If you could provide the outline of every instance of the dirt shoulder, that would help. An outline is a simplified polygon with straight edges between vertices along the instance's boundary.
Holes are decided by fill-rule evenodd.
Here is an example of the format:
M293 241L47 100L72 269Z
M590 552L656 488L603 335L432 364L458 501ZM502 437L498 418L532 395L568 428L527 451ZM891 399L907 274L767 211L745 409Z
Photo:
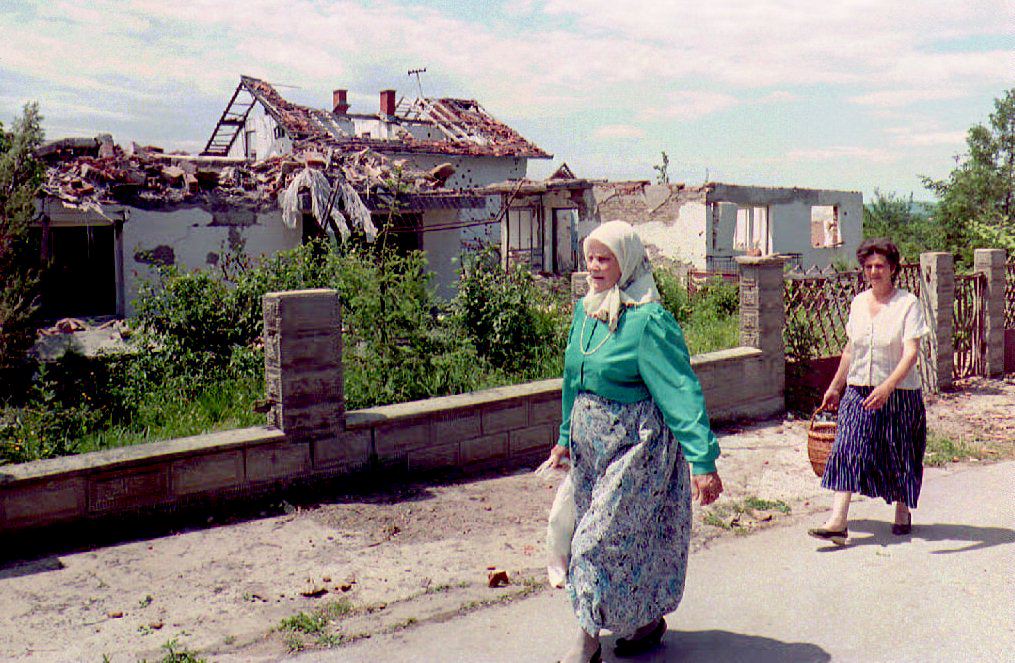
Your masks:
M253 518L193 527L178 532L79 551L52 553L0 566L0 658L7 660L56 661L130 661L158 659L167 652L159 648L171 640L214 661L276 661L299 648L338 646L352 639L401 629L546 591L544 561L545 518L558 481L522 471L455 482L406 485L335 494L305 506L281 505ZM696 511L692 549L698 550L718 538L743 535L826 509L829 497L809 468L806 455L806 422L789 418L741 424L718 431L724 452L719 466L727 491L715 507ZM929 404L929 421L938 462L979 462L1015 457L1015 381L983 381L964 384L964 390L934 398ZM487 586L488 566L508 571L512 584L492 590Z

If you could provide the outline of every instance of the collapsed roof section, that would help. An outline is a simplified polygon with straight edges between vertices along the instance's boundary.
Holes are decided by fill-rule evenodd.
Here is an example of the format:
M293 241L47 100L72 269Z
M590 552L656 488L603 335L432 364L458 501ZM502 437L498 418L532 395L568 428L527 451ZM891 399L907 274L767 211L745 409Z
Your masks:
M376 115L349 115L345 103L331 111L311 108L285 100L270 83L243 75L202 154L225 156L241 133L252 108L259 102L294 145L321 149L329 147L343 151L357 151L367 148L378 153L537 158L552 158L550 154L524 138L512 128L492 117L477 101L451 98L420 98L393 104L394 91L388 91L391 107L384 113ZM356 133L354 118L373 120L383 125L385 137Z
M411 169L403 160L393 160L365 149L352 153L340 153L333 149L322 152L307 150L254 162L241 158L168 154L160 148L133 144L126 150L113 143L107 134L96 138L55 141L42 146L38 152L48 165L42 193L66 206L103 214L103 205L128 205L141 208L165 208L179 205L236 206L258 209L281 209L286 223L292 226L296 212L311 213L322 225L336 220L338 229L344 228L342 218L371 235L370 213L396 207L399 212L443 208L473 208L485 205L485 199L474 193L443 188L452 166L445 163L428 172Z

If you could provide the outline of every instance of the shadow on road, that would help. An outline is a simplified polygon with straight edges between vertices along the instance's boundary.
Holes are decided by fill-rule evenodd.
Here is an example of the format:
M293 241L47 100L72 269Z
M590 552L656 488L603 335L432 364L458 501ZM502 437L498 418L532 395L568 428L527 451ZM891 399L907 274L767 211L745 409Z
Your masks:
M868 545L884 546L906 544L913 540L921 539L929 542L954 543L969 542L965 546L954 548L944 548L932 551L933 554L951 554L976 550L1015 543L1015 530L1001 527L983 527L959 524L937 523L923 524L914 522L912 534L903 536L892 535L890 522L870 520L849 521L850 537L848 547ZM828 547L820 551L831 551L842 548ZM870 536L856 536L860 533L868 533Z
M62 561L56 557L48 557L30 561L12 563L8 566L0 567L0 580L5 580L34 574L61 570L65 567Z
M820 647L809 643L789 643L765 637L753 636L719 630L697 631L677 631L669 630L663 638L663 646L637 657L618 659L612 654L613 641L604 641L604 661L630 661L640 663L674 663L686 661L707 661L711 663L742 663L746 661L753 663L819 663L832 660L830 654Z

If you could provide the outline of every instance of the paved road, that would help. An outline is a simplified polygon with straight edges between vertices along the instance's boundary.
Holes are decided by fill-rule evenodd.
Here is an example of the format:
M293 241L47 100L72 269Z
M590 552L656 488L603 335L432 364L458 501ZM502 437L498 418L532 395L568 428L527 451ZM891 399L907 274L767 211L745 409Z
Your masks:
M634 660L653 663L687 661L723 662L898 661L1015 661L1015 462L929 472L911 537L892 537L888 521L893 510L880 501L866 500L854 504L851 515L852 544L841 549L807 538L804 531L815 523L802 521L741 539L728 540L691 557L683 605L667 618L670 626L662 648ZM487 609L446 623L425 625L396 635L375 638L330 652L316 652L299 657L298 661L397 662L479 661L484 662L553 661L564 651L575 623L563 592L555 591L507 606ZM608 649L614 638L604 638L605 661L617 660Z

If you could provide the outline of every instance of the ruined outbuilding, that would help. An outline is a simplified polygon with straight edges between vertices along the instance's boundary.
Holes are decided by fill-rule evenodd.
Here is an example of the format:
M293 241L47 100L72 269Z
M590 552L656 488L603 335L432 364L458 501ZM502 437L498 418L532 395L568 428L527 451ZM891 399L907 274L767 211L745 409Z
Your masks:
M696 270L727 273L736 271L735 257L742 255L765 256L779 254L786 256L789 262L804 269L829 267L833 262L851 260L862 238L863 200L860 192L795 188L748 186L711 182L698 186L679 184L652 184L646 181L598 182L593 187L598 223L618 219L634 225L653 260L662 259L685 264Z

